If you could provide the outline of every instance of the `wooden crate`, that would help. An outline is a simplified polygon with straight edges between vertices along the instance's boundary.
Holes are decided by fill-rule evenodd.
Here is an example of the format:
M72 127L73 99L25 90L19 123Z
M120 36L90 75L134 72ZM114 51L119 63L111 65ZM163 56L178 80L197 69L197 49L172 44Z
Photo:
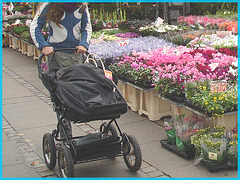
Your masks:
M9 36L9 47L13 49L16 49L16 51L19 47L19 41L20 41L17 37L10 35Z
M169 116L173 116L173 111L170 103L158 97L158 91L152 89L150 90L141 90L140 95L140 106L139 113L140 115L144 114L148 116L149 120L153 121L161 119L162 117Z
M129 107L130 107L132 111L136 112L139 111L140 105L140 90L138 89L134 86L130 84L126 84L125 87L125 93L124 98L125 98L127 102Z
M126 87L126 83L120 80L118 80L118 82L117 86L119 90L122 94L125 99Z
M9 37L8 33L7 33L3 31L2 34L2 47L7 46L9 46Z
M24 52L24 54L30 57L34 55L34 51L35 47L33 44L23 41L23 44L24 48L23 46Z
M23 47L23 42L20 38L18 41L18 51L22 53L23 55L24 53L24 48L23 50L24 45Z
M38 60L41 54L41 52L35 45L34 47L33 54L33 58L34 60ZM47 61L47 56L44 56L42 60L43 61Z

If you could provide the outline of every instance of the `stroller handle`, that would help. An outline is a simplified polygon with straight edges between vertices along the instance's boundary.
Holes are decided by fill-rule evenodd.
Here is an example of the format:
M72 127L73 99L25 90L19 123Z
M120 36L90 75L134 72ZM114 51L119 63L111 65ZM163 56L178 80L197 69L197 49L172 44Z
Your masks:
M38 73L40 80L42 78L42 74L43 72L41 66L41 62L42 58L46 55L42 53L41 54L38 59L37 62L38 69ZM66 50L70 50L75 51L78 49L76 48L63 48L59 49L53 49L54 52ZM88 55L90 53L87 52L84 54Z

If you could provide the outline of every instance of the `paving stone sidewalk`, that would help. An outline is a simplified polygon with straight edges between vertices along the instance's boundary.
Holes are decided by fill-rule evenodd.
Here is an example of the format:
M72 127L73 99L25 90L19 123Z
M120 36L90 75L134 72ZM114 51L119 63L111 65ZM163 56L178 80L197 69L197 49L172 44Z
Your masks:
M42 151L42 136L47 132L51 133L56 127L56 116L52 109L52 104L50 100L48 92L39 79L37 73L36 61L34 61L30 58L21 54L15 50L8 48L3 48L3 101L2 105L3 109L2 127L3 165L2 169L3 177L58 177L59 173L57 167L52 171L47 168L43 160ZM140 144L143 156L143 162L140 170L136 173L131 173L127 168L122 157L115 158L115 160L105 160L77 165L75 165L75 177L156 177L160 178L175 177L237 177L237 171L224 170L216 173L209 173L207 169L201 165L197 166L193 166L193 160L187 160L161 147L159 141L166 138L165 132L163 127L154 122L149 121L146 117L140 116L130 110L121 117L118 121L123 132L134 135ZM96 121L88 123L79 123L73 125L73 131L74 135L84 135L90 133L98 132L100 123Z

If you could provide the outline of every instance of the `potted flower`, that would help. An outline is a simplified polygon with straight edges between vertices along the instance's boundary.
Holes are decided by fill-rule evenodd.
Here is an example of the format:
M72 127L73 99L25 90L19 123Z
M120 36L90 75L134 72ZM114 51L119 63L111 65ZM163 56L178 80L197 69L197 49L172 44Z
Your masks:
M171 145L175 145L176 143L176 137L174 123L174 118L165 118L164 121L164 125L165 131L167 135L167 139L168 141Z
M210 138L208 139L202 140L200 143L203 156L203 161L209 165L213 165L222 164L225 160L226 156L226 152L227 140L224 138Z
M207 127L203 129L199 129L195 135L191 137L191 142L195 147L196 148L195 159L194 166L203 160L210 165L213 163L219 162L223 162L225 158L226 152L226 138L224 138L226 135L226 129L224 126L218 125L220 126L217 126L212 129L209 127Z
M189 154L194 154L195 150L195 149L192 143L191 142L191 137L197 133L199 129L203 128L203 121L200 119L194 116L186 116L186 114L181 114L176 117L175 127L176 129L176 135L177 133L176 140L176 144L177 148L181 151L184 151Z
M220 117L222 117L224 113L229 111L233 111L237 109L238 100L237 99L237 89L235 88L230 88L224 92L213 92L212 94L206 86L200 86L194 91L192 91L192 94L188 93L187 98L189 100L196 106L200 107L204 110L205 114L209 114L211 115L213 119Z

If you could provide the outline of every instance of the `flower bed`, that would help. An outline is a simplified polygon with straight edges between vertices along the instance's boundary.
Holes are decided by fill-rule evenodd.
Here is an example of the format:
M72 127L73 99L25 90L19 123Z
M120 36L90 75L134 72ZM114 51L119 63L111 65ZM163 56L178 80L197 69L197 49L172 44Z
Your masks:
M98 44L90 44L89 51L89 52L97 54L103 59L105 60L110 59L111 61L115 60L119 57L123 56L124 55L130 55L133 51L140 52L147 52L153 49L156 49L164 47L171 47L174 45L173 44L161 39L154 37L141 37L139 38L130 38L129 40L129 44L128 44L125 46L119 46L118 43L114 42L105 42Z
M217 117L229 110L231 111L237 109L237 91L223 95L223 93L210 93L210 84L201 90L206 90L203 92L198 89L190 88L190 83L196 83L200 81L204 81L208 82L216 80L223 80L228 82L229 86L237 82L237 58L220 52L210 47L198 49L192 49L181 46L176 47L157 49L148 53L142 52L135 52L134 50L130 56L125 55L117 60L118 61L109 67L119 76L122 76L128 78L127 80L131 79L136 84L150 84L155 85L155 87L163 97L173 93L177 97L186 92L187 93L187 97L195 106L199 106L201 108L207 113L211 114L212 117ZM222 100L220 101L210 98L214 97ZM208 105L203 101L208 99ZM206 96L206 98L202 98ZM202 104L199 100L201 100Z
M232 49L237 47L238 45L238 36L234 35L230 35L223 38L219 37L215 34L211 34L213 35L204 35L200 37L198 37L191 41L187 45L187 47L195 48L199 48L199 47L203 48L208 46L216 49L225 48Z
M211 92L210 85L207 83L203 85L196 85L195 88L190 88L188 84L188 87L186 91L187 97L187 99L191 102L192 102L195 107L199 107L207 114L211 115L213 119L220 117L222 117L224 113L237 110L238 103L237 94L238 93L237 86L229 86L226 91L222 92Z
M178 21L180 25L185 26L189 26L193 28L194 29L219 29L219 27L223 22L227 22L226 21L225 19L217 18L217 19L205 16L197 16L191 15L189 16L182 16L178 18Z

